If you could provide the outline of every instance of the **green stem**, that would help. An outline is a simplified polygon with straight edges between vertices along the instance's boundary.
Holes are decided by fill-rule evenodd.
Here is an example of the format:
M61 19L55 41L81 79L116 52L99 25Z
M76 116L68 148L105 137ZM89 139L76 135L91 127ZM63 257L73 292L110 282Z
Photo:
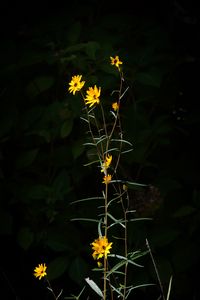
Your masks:
M46 277L46 280L48 284L49 289L52 293L53 296L55 300L57 300L57 298L54 292L48 279Z
M107 206L108 202L108 183L106 183L105 186L105 199L104 203L105 207L105 214L104 219L105 217L104 221L105 225L105 235L107 238L108 224L108 216L107 214L108 210L107 212L108 204ZM107 272L107 260L105 256L104 257L104 287L103 291L104 290L103 294L104 296L104 300L106 300L106 296L107 282L106 274Z

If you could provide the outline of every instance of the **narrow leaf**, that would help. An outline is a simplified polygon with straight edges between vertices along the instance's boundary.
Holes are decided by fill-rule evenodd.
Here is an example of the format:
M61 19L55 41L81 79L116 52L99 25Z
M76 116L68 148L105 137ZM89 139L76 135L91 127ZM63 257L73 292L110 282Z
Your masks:
M133 146L130 142L122 139L111 139L112 142L119 142L129 144L127 145Z
M102 197L92 197L88 198L85 198L74 201L69 204L75 204L76 203L88 201L95 200L100 200L105 198Z
M169 300L171 289L172 281L172 277L171 275L169 283L167 296L166 300Z
M93 280L89 279L89 277L84 279L86 280L86 281L90 286L99 296L103 298L104 297L103 294L101 290Z
M83 221L96 222L97 222L98 224L99 220L86 218L74 218L70 220L73 221Z

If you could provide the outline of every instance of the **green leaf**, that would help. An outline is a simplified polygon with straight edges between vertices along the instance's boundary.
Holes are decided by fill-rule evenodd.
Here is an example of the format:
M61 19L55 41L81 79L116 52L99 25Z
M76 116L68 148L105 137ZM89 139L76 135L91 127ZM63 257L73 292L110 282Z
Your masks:
M48 144L51 140L51 132L49 130L41 129L43 130L35 131L31 132L31 134L36 134L44 138L44 139Z
M125 184L127 184L128 188L132 188L132 189L136 188L140 188L148 186L145 184L138 183L129 181L125 181Z
M197 210L193 207L188 205L184 205L186 206L183 206L173 214L173 218L174 216L175 218L187 216L191 214Z
M72 251L72 249L70 245L69 244L68 239L69 241L69 236L66 235L68 234L63 234L63 232L54 231L50 231L47 238L47 242L46 243L48 247L54 251L58 252L59 251Z
M66 137L71 133L73 126L73 122L72 118L66 120L65 121L61 127L60 134L61 138L65 138Z
M84 279L86 280L86 281L89 285L100 297L104 298L103 294L101 290L98 286L93 280L89 279L89 277Z
M72 218L71 221L82 221L91 222L95 222L96 223L97 222L98 224L99 220L97 219L83 218Z
M107 63L102 63L100 66L100 70L101 70L106 73L109 74L110 74L116 77L118 76L118 72L117 68L111 65L110 65L106 62Z
M108 273L107 274L107 278L113 273L114 273L120 268L126 264L127 264L127 260L125 259L126 260L122 260L113 267L112 267Z
M100 47L99 43L91 41L87 43L85 51L89 58L93 60L97 59L96 58L96 53L97 51Z
M162 79L162 75L159 69L151 68L153 69L146 71L148 72L138 72L136 78L139 82L145 85L149 85L155 87L160 87L160 86Z
M73 260L72 261L69 268L69 275L76 283L80 284L84 278L86 274L87 270L87 266L85 262L82 258L78 256Z
M48 278L49 280L53 280L59 277L64 274L64 273L67 269L69 264L69 256L60 256L58 257L49 263L47 271L48 273Z
M71 202L71 204L80 203L78 202L92 201L94 202L94 200L100 200L105 198L103 197L98 197L94 196L94 197L85 198L76 200L76 201Z
M68 192L69 192L70 188L70 180L68 172L64 169L57 175L57 176L54 181L52 187L53 192L54 190L55 198L58 199L63 199L64 195Z
M29 190L29 194L26 196L29 196L29 198L36 199L46 199L48 196L51 190L50 187L46 186L47 185L38 184L36 185L31 186Z
M35 159L38 153L39 149L37 148L38 149L34 149L21 153L19 157L17 158L16 163L16 168L19 169L27 167L31 165Z
M84 149L83 141L79 139L79 140L74 141L72 145L72 152L74 160L75 160L83 153L85 148Z
M33 241L33 234L30 230L30 228L26 227L24 227L20 229L18 233L17 238L18 242L23 249L26 250L29 248Z
M73 161L73 158L70 147L66 147L66 145L62 146L63 145L59 146L58 144L58 146L54 151L51 156L52 162L55 165L53 166L63 167L61 168L65 167L67 168L72 165Z
M50 76L40 76L31 81L28 85L26 89L28 94L30 97L34 97L38 96L38 95L52 87L54 83L54 78Z
M64 51L66 53L73 52L77 52L82 50L85 49L86 44L84 43L78 43L80 44L76 44L66 48ZM77 59L77 56L76 57Z

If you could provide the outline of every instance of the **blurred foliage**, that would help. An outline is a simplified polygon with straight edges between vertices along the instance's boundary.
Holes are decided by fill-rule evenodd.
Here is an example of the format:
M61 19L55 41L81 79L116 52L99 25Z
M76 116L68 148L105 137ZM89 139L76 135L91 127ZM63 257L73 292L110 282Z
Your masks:
M133 151L122 156L120 171L124 180L131 180L147 184L147 188L138 191L130 188L131 200L131 208L137 210L138 217L152 217L152 221L140 221L131 223L129 230L129 245L131 249L145 248L145 238L149 239L165 290L172 274L174 278L171 299L196 298L198 293L193 274L199 261L199 244L198 237L200 226L200 200L198 168L199 150L197 145L199 121L199 113L195 105L198 84L195 72L198 68L195 54L180 50L166 28L153 18L130 15L128 11L103 14L101 5L100 11L91 10L89 4L76 11L76 17L67 10L39 20L31 26L18 28L12 38L5 38L1 46L0 95L1 99L0 122L0 224L0 231L4 256L9 257L1 267L5 276L10 283L4 290L9 294L9 285L13 285L19 295L27 292L20 290L20 277L30 285L33 268L39 263L46 262L49 267L49 277L57 287L68 291L72 287L72 293L84 285L84 278L91 272L92 262L89 245L96 235L96 228L93 224L69 221L74 217L92 217L98 213L98 205L96 201L81 205L70 205L71 202L84 197L96 196L97 179L93 167L83 167L88 161L88 149L83 145L87 138L85 125L80 120L82 105L80 98L68 93L68 83L73 74L82 74L89 85L97 84L102 87L102 101L108 103L111 91L118 88L118 78L109 65L109 57L118 54L123 61L124 74L126 83L129 88L122 102L122 123L125 138L134 144ZM145 257L144 261L145 269L132 275L137 285L146 282L157 282L156 275L150 257ZM152 288L142 291L135 291L138 298L148 291L148 299L156 299ZM22 269L22 275L18 277L16 271Z

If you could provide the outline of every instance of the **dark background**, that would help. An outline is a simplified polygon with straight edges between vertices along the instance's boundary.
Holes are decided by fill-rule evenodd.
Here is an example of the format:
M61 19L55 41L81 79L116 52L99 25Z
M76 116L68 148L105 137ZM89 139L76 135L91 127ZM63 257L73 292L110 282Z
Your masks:
M56 293L63 289L62 299L72 293L77 295L85 284L84 277L95 276L91 270L94 266L89 245L96 235L96 227L88 223L70 222L73 217L95 217L98 203L72 206L71 202L81 198L96 195L97 179L92 168L83 166L89 159L87 147L82 147L86 137L85 129L80 120L82 103L67 92L68 84L73 74L84 74L92 84L98 82L107 93L118 83L117 79L108 65L110 56L119 55L123 62L125 81L129 88L122 111L122 122L126 139L133 143L134 151L124 156L120 168L122 178L150 185L147 189L139 191L131 190L132 207L137 209L137 217L153 217L152 221L135 223L130 227L129 244L132 249L145 248L145 237L149 240L166 293L171 274L173 278L171 299L199 299L198 275L199 261L200 198L199 189L199 52L199 9L194 1L125 1L121 2L88 0L62 3L33 2L25 3L2 2L0 24L1 30L0 64L0 98L1 102L0 117L0 227L1 241L0 278L2 299L52 299L43 282L33 278L33 270L38 263L47 262L49 278ZM160 293L155 272L150 257L145 257L143 262L145 266L144 271L132 270L131 283L135 285L152 282L156 283L155 287L135 290L131 295L136 299L157 299ZM90 290L86 288L83 300Z

